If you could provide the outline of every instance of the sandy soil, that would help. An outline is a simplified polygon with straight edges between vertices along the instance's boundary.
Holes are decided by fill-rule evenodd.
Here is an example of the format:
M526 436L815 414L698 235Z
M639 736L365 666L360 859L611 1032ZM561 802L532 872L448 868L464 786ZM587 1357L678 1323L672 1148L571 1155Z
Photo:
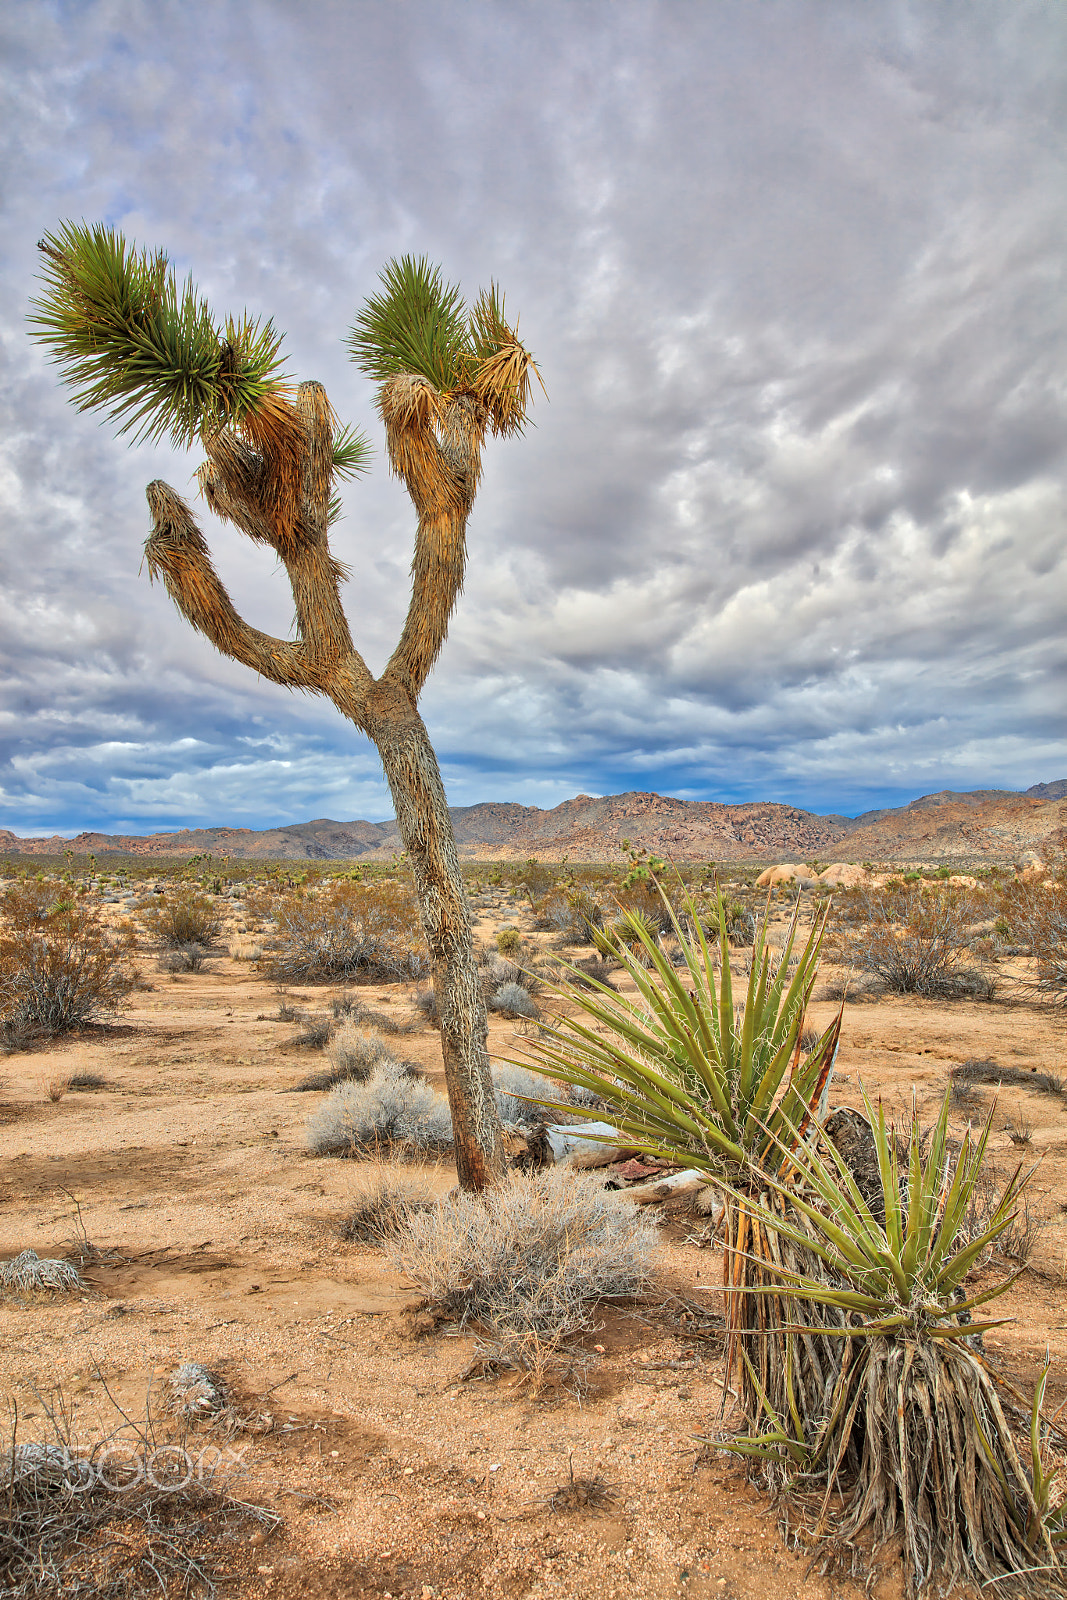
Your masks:
M663 1217L661 1286L641 1304L599 1308L582 1393L563 1382L537 1392L517 1375L465 1379L475 1340L448 1327L420 1334L416 1294L371 1250L341 1241L337 1229L351 1203L353 1163L307 1155L303 1127L319 1096L292 1089L322 1058L292 1044L299 1027L276 1020L281 994L252 964L217 953L200 974L169 976L145 949L145 982L119 1024L4 1061L0 1075L0 1256L69 1254L81 1228L99 1251L84 1297L4 1297L0 1303L0 1384L25 1438L46 1427L41 1397L62 1389L84 1438L113 1427L115 1401L140 1416L177 1362L195 1359L223 1373L249 1415L270 1414L272 1429L218 1442L233 1455L239 1493L282 1514L278 1532L225 1555L234 1594L472 1599L537 1596L859 1597L861 1584L806 1576L806 1553L787 1547L767 1506L736 1464L699 1442L723 1427L718 1254L691 1241L698 1222L677 1211ZM891 1001L847 1007L836 1102L858 1104L860 1082L902 1108L916 1095L922 1115L941 1097L951 1065L972 1057L1067 1075L1062 1014L1025 1003ZM1054 1354L1052 1403L1064 1399L1067 1263L1067 1103L1058 1096L1017 1089L1001 1093L992 1145L1004 1172L1020 1155L1002 1129L1009 1116L1033 1122L1032 1151L1043 1159L1030 1196L1037 1224L1032 1265L1002 1304L1015 1320L987 1341L1019 1384L1031 1386L1047 1344ZM403 1050L441 1084L438 1035L428 1025L402 1039ZM77 1073L100 1074L106 1086L48 1100L47 1083ZM523 916L503 895L483 910L482 938ZM370 987L367 1002L408 1015L411 986ZM283 996L310 1013L324 1012L334 991L305 985ZM514 1025L493 1019L490 1046L499 1058L515 1053ZM900 1572L891 1563L873 1592L886 1600L901 1593ZM603 1498L571 1492L571 1473L603 1485ZM812 1020L824 1026L835 1008L820 1002Z

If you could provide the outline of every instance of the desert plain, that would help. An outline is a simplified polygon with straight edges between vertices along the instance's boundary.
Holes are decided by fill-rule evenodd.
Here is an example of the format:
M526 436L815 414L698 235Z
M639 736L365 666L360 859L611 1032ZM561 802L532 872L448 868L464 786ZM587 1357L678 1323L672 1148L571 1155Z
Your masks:
M194 1459L206 1451L241 1501L260 1508L259 1519L204 1530L204 1551L221 1595L365 1600L724 1597L728 1600L859 1599L863 1578L810 1571L810 1551L733 1458L713 1445L736 1421L723 1365L721 1257L708 1222L681 1199L649 1206L659 1221L656 1281L637 1301L597 1305L567 1358L538 1377L486 1363L478 1331L427 1317L418 1291L379 1250L342 1237L365 1163L309 1153L304 1129L321 1094L296 1089L323 1058L304 1038L342 992L342 985L277 984L254 957L266 933L237 897L201 971L168 971L135 914L141 984L114 1020L7 1056L0 1064L0 1260L26 1250L81 1262L85 1288L73 1294L0 1295L0 1390L18 1439L47 1439L58 1409L77 1439L100 1439L130 1419L174 1438L166 1407L168 1378L183 1361L198 1361L225 1379L242 1425L230 1432L206 1422L181 1434ZM990 1165L1004 1178L1020 1160L1038 1162L1014 1254L984 1259L972 1281L979 1287L1026 1265L1000 1306L1007 1323L986 1335L988 1352L1027 1398L1050 1351L1049 1412L1067 1398L1067 1095L1026 1085L1024 1074L1067 1076L1063 1013L1026 990L1027 958L1001 957L993 999L934 1000L902 995L846 1004L832 1103L860 1107L862 1086L897 1119L932 1118L956 1066L975 1059L999 1064L1010 1083L981 1087L951 1118L956 1134L994 1108ZM407 1025L399 1048L443 1092L439 1036L417 1007L412 982L360 984L359 1000ZM488 947L503 926L518 929L529 951L548 941L521 895L483 882L475 899L476 937ZM493 1060L521 1059L527 1038L513 1020L490 1016ZM887 1551L870 1592L884 1600L903 1594L900 1562ZM839 972L825 962L809 1023L826 1028L839 1004L823 992ZM445 1159L429 1175L442 1195L455 1183ZM105 915L126 919L130 906L111 894ZM772 909L772 930L783 931L792 903Z

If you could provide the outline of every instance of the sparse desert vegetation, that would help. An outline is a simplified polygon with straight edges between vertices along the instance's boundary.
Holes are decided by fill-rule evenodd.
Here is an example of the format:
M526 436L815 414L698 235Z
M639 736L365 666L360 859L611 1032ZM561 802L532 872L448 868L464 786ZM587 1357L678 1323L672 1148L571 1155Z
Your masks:
M1046 979L1063 885L1054 875L1036 890L1010 876L872 874L860 888L756 891L754 869L663 877L671 907L651 915L647 879L625 889L620 868L467 867L498 1104L515 1170L485 1201L456 1194L439 1033L421 966L411 895L395 866L364 867L359 882L331 863L228 871L209 861L100 875L78 861L7 881L3 939L68 936L72 908L123 981L80 1023L8 1034L0 1122L6 1156L0 1296L4 1385L16 1449L52 1447L59 1404L72 1461L99 1455L119 1404L158 1443L220 1458L236 1440L238 1476L205 1476L202 1497L132 1522L132 1501L78 1500L18 1468L19 1538L46 1516L52 1591L81 1573L54 1528L171 1551L179 1583L192 1519L204 1531L206 1571L285 1596L311 1584L370 1595L544 1592L608 1597L651 1592L826 1596L859 1597L874 1534L877 1594L903 1594L983 1545L1000 1593L1006 1568L1058 1548L1064 1340L1060 1307L1067 1270L1067 1100L1061 1012ZM850 1238L871 1227L848 1181L876 1219L923 1173L935 1214L945 1192L935 1173L967 1172L939 1315L962 1339L922 1345L906 1380L907 1450L869 1456L879 1423L863 1406L898 1379L892 1333L845 1339L848 1316L826 1293L867 1295L867 1318L895 1316L899 1293L820 1235L816 1217L832 1214ZM780 1104L779 1139L800 1113L807 1061L813 1092L843 1004L826 991L846 994L830 1099L835 1139L803 1159L815 1216L784 1210L760 1106ZM974 1465L980 1538L952 1518L946 1455L926 1502L923 1395L932 1383L959 1400L939 1411L964 1442L975 1417L984 1440L951 1456ZM946 971L974 969L991 990L899 989L855 959L864 941L931 942L951 944ZM699 995L714 1037L757 1045L746 1087L729 1067L716 1092L688 1053L686 1007ZM210 935L202 965L158 969L161 911L203 898ZM184 1362L217 1375L228 1396L217 1417L178 1418L166 1387ZM805 1544L814 1506L803 1499L830 1457L838 1461L839 1545ZM810 1362L774 1325L773 1292L797 1325L838 1320L839 1334L806 1336L842 1403L824 1412ZM635 1107L626 1053L671 1084L671 1116ZM662 1187L681 1165L712 1173L726 1209ZM567 1123L585 1171L553 1164L545 1127ZM766 1482L789 1494L789 1541L778 1529ZM545 895L582 909L565 930L544 915ZM758 1024L777 973L783 1033ZM588 1119L618 1129L617 1147L579 1139ZM748 1259L735 1296L722 1296L723 1270ZM828 915L819 972L804 954ZM833 1254L831 1292L820 1286L819 1249ZM1043 1576L1031 1572L1015 1589L1040 1594ZM705 1131L676 1143L691 1112ZM1018 1163L1036 1174L1013 1199ZM545 1565L548 1528L562 1556ZM629 1018L624 1055L613 1017ZM888 1141L879 1159L878 1102Z

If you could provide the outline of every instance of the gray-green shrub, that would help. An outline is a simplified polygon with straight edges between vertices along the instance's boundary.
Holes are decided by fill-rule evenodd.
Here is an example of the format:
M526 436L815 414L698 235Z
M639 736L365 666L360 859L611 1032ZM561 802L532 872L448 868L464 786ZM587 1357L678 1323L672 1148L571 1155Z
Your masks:
M487 1332L505 1358L525 1367L534 1366L567 1338L591 1326L591 1308L602 1298L635 1295L647 1288L653 1277L657 1244L654 1223L633 1204L615 1192L605 1192L595 1176L554 1167L532 1175L510 1173L502 1183L479 1195L455 1194L429 1212L413 1217L389 1249L390 1258L415 1280L434 1308L464 1325L478 1325Z
M316 1155L332 1154L358 1156L376 1150L398 1147L424 1153L448 1150L452 1144L452 1126L447 1101L420 1078L411 1076L407 1068L393 1060L380 1063L364 1083L348 1082L335 1087L321 1106L308 1119L306 1136L309 1149Z

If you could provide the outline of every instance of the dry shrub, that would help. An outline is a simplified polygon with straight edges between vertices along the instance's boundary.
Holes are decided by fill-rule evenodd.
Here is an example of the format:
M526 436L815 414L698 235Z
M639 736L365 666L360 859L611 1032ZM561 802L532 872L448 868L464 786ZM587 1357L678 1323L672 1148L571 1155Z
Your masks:
M18 1292L51 1291L71 1291L85 1288L82 1279L76 1267L69 1261L59 1258L41 1258L31 1249L27 1249L8 1262L0 1265L0 1287Z
M565 892L549 895L538 909L538 921L540 926L556 931L567 944L592 944L604 922L603 908L595 896L585 889L577 888Z
M376 1068L384 1064L399 1065L397 1055L376 1030L364 1030L355 1019L347 1019L336 1032L330 1046L330 1057L335 1069L344 1080L364 1082Z
M525 1128L541 1124L549 1118L546 1108L537 1102L544 1099L548 1088L544 1079L520 1065L508 1063L493 1070L493 1080L497 1103L502 1122Z
M541 1016L539 1008L526 988L515 982L508 982L500 986L489 998L488 1009L509 1018L526 1018L536 1020Z
M851 908L851 925L840 933L835 959L872 977L891 993L909 993L942 998L990 998L993 987L983 975L963 965L963 958L972 945L968 930L974 919L972 905L949 888L934 894L917 886L902 885L896 889L860 894Z
M0 1037L9 1048L17 1048L37 1038L71 1030L117 1011L138 979L131 962L135 934L128 924L116 930L105 926L95 911L61 897L54 886L17 884L3 896L4 929L0 935Z
M1018 944L1028 947L1036 962L1037 974L1033 987L1038 994L1055 1002L1067 1005L1067 883L1057 881L1048 883L1018 883L1011 886L1002 897L1001 912Z
M166 891L145 916L146 927L160 944L170 951L184 952L190 947L208 947L216 937L222 928L222 918L214 899L192 887Z
M185 1451L185 1434L162 1433L153 1417L134 1425L124 1413L115 1431L85 1444L76 1436L74 1413L59 1396L42 1401L53 1437L20 1441L15 1423L0 1457L0 1591L11 1600L134 1600L164 1594L213 1597L231 1562L238 1539L247 1544L251 1527L272 1531L281 1521L273 1512L235 1498L221 1468L221 1450Z
M160 969L172 973L188 972L197 973L205 969L206 949L201 943L185 943L165 950L159 960Z
M418 990L414 999L417 1010L431 1027L440 1028L440 1020L435 991L431 985Z
M359 1156L387 1149L405 1149L424 1154L447 1150L452 1146L452 1125L447 1101L404 1065L391 1059L376 1067L365 1082L340 1083L308 1121L306 1136L309 1149L316 1155Z
M380 1246L396 1238L416 1215L431 1210L438 1200L425 1169L406 1167L394 1161L375 1161L361 1171L353 1195L353 1208L341 1226L341 1236L348 1240Z
M230 958L236 961L243 961L256 962L263 958L263 945L261 939L245 936L231 940L228 947Z
M331 1001L331 1010L336 1023L349 1019L363 1027L394 1035L411 1033L419 1028L423 1019L419 1015L399 1017L367 1006L354 995L346 993Z
M529 1368L537 1366L566 1339L592 1325L592 1307L606 1297L638 1295L652 1282L657 1242L654 1224L636 1205L603 1188L595 1176L554 1167L531 1176L511 1173L501 1184L480 1195L456 1194L423 1215L415 1216L390 1249L391 1259L416 1281L433 1309L464 1324L484 1328L504 1360Z
M347 981L358 977L383 979L418 978L427 974L430 964L414 899L400 884L366 885L335 881L312 892L298 890L279 899L275 911L277 931L269 947L268 968L271 977L280 981Z

